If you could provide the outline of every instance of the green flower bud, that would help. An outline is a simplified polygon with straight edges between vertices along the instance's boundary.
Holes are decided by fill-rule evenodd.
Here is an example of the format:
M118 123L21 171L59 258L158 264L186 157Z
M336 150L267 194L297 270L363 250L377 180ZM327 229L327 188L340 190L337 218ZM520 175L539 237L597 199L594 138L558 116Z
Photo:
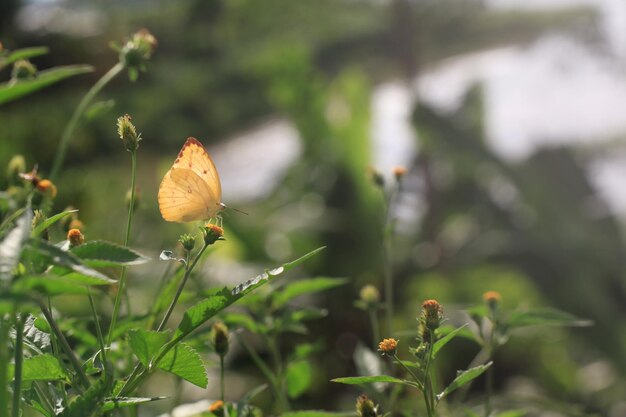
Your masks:
M21 155L14 155L9 162L7 166L7 178L14 183L19 182L19 174L26 172L26 165L25 158Z
M377 417L377 408L372 400L369 399L365 394L361 394L357 399L356 404L356 411L360 417Z
M196 242L196 237L190 234L184 234L180 236L179 241L185 250L189 252L193 250Z
M147 63L151 57L157 45L157 40L148 30L143 29L133 34L131 39L126 42L119 50L119 60L128 70L131 81L135 81L137 79L139 71L145 71Z
M372 306L379 302L380 298L380 292L375 286L371 285L365 285L360 291L359 295L361 300L369 306Z
M220 322L213 323L211 334L211 342L216 353L221 356L225 356L227 353L229 348L228 329L224 323Z
M118 134L120 138L123 142L125 146L128 151L133 152L137 150L139 141L141 141L140 134L137 134L135 127L131 121L131 117L127 114L117 119L117 124Z

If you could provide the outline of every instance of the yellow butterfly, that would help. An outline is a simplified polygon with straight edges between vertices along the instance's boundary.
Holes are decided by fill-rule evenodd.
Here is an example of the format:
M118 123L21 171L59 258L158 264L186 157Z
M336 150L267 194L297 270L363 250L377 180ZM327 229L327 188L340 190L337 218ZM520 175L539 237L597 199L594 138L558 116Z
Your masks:
M160 185L158 195L159 208L162 216L166 221L177 222L189 222L197 220L205 220L217 215L225 206L221 201L221 185L219 175L213 161L200 142L193 137L189 137L183 146L170 170L166 173Z

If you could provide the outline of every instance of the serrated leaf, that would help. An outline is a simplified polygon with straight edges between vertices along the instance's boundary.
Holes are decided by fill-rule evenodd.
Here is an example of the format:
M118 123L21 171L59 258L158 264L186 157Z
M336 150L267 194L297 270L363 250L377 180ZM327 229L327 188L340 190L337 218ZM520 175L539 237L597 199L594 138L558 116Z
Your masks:
M103 283L109 284L115 282L105 275L98 271L83 264L80 259L71 252L67 252L44 240L35 240L31 239L25 248L25 250L34 252L47 257L50 262L51 263L75 272L81 275L93 278Z
M27 240L31 226L32 220L32 211L28 207L24 213L20 216L16 222L16 226L7 234L0 244L0 281L7 281L11 279L13 270L17 265L24 246Z
M0 84L0 105L37 91L48 86L73 76L94 71L92 66L86 65L72 65L70 66L62 66L39 72L34 79L21 80L14 84L6 83Z
M295 399L304 393L311 385L313 375L313 371L309 362L305 360L299 360L294 362L289 363L287 367L286 377L287 393L290 398Z
M22 381L45 381L60 380L69 381L68 376L57 358L51 354L43 354L24 359L22 365ZM14 365L10 364L10 378L13 379Z
M100 411L102 413L111 411L115 409L123 408L137 405L141 404L160 400L167 399L167 397L118 397L114 398L106 398L103 405L101 406Z
M333 382L351 385L358 385L372 383L392 383L397 384L408 385L414 387L415 383L410 381L404 380L389 376L385 375L378 375L374 376L370 376L348 377L337 378L330 380Z
M303 262L321 251L325 247L321 247L292 262L287 263L280 267L260 275L237 286L231 292L225 288L219 290L215 293L186 311L176 331L173 339L169 345L173 345L180 340L221 311L255 289Z
M51 345L50 336L50 328L48 322L44 319L40 317L36 318L34 315L29 314L25 322L24 329L24 337L25 341L35 347L40 351L47 349Z
M4 68L9 65L19 60L28 59L32 58L49 53L49 47L30 47L28 48L24 48L13 51L5 57L0 57L0 69Z
M63 218L72 213L78 212L78 210L67 210L69 211L62 212L52 216L41 223L35 227L31 233L31 237L36 237L40 235L43 231L51 226Z
M442 348L467 326L467 324L465 324L448 333L440 339L438 340L434 343L432 353L432 354L434 358L441 348Z
M310 294L334 288L346 284L348 280L341 278L337 278L319 277L317 278L301 280L285 285L281 290L274 293L273 302L276 308L282 307L285 304L292 299L306 294Z
M490 361L489 363L482 365L477 366L461 372L459 372L455 379L439 394L437 396L437 401L439 401L448 395L452 392L473 380L485 372L492 364Z
M150 259L130 249L113 243L102 241L91 241L75 247L69 250L81 259L84 264L93 267L126 266L137 265L145 263Z
M548 308L544 308L527 311L514 311L506 322L506 325L511 328L516 328L535 325L552 326L589 326L594 323L590 320L581 319L571 314L556 309Z
M164 356L159 362L157 366L158 368L174 374L186 380L199 387L204 388L208 387L208 380L205 367L199 354L190 346L184 343L179 343Z
M148 366L150 362L167 342L170 336L168 332L149 331L141 329L128 331L129 343L130 348L144 366Z

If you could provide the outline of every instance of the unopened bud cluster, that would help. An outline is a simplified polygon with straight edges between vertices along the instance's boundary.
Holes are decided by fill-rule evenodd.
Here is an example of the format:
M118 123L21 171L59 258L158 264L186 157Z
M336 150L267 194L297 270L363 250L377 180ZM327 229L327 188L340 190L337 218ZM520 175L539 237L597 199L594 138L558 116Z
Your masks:
M117 119L117 129L118 135L124 144L128 151L133 152L137 150L139 142L141 141L141 135L137 133L136 129L134 125L131 121L131 117L127 114Z
M219 240L224 240L224 232L223 228L211 223L207 223L201 230L203 234L204 241L206 245L210 245L214 243Z
M228 330L227 326L221 322L216 322L213 326L211 332L211 343L215 351L218 355L222 357L226 355L229 349L229 345Z
M432 337L435 330L440 327L443 317L443 308L437 300L430 299L424 301L422 304L421 314L419 318L419 331L422 342L429 343L433 342Z
M185 250L189 252L193 250L195 246L196 239L194 235L188 234L184 234L180 236L179 241Z
M357 414L361 417L377 417L378 413L377 412L377 407L371 399L369 399L367 395L361 394L357 399L356 404L356 408Z

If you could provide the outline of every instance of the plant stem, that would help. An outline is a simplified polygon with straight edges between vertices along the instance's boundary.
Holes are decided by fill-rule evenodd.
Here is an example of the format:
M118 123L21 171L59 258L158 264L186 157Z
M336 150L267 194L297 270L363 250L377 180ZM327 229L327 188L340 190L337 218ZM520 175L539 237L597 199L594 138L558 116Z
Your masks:
M225 370L224 359L224 355L220 355L220 382L221 394L220 398L222 402L224 402L225 384L225 377L224 379Z
M491 398L493 389L493 375L492 371L493 365L486 370L486 385L485 408L485 417L490 417L492 410ZM494 359L490 358L491 362Z
M131 151L131 195L127 220L127 224L124 242L124 246L127 247L129 242L133 216L135 195L136 169L136 151ZM125 284L126 272L126 267L122 267L120 275L118 290L117 292L107 340L107 346L111 346L113 332L115 327L121 303L121 298L125 291L127 291ZM128 301L128 295L127 298L127 309L131 310Z
M9 408L8 391L9 383L8 376L9 354L8 345L9 323L0 316L0 417L9 417Z
M368 308L368 311L371 324L373 341L374 341L374 349L376 349L378 344L381 339L380 338L380 334L378 321L377 312L375 308Z
M61 138L50 174L50 178L54 183L63 164L69 142L77 126L80 119L97 94L114 78L123 70L124 65L118 62L94 84L81 100L72 115L62 134Z
M20 417L21 412L20 408L21 396L22 370L23 360L23 344L24 322L26 318L26 314L20 314L17 319L16 326L15 325L16 334L14 358L14 378L13 391L12 414L13 417Z
M274 373L276 376L278 390L277 394L278 394L277 400L278 400L281 407L281 411L290 411L290 406L285 391L284 377L283 376L284 372L282 359L280 353L275 335L272 335L266 338L267 344L271 354L274 365Z
M72 366L75 370L80 381L84 388L89 388L90 384L89 380L83 370L80 363L76 357L69 344L58 326L51 313L46 306L40 303L40 308L55 335L69 359Z
M90 289L88 289L88 295L89 301L93 316L96 329L97 336L101 351L100 353L103 364L106 364L107 361L106 356L106 351L105 347L104 340L97 312L95 308L95 304ZM104 366L105 372L108 367Z
M424 390L424 386L422 382L415 373L398 358L396 354L393 354L393 359L407 371L415 380L417 384L419 389L423 391Z
M433 344L428 342L427 360L424 372L424 398L426 405L429 417L433 417L435 414L435 404L434 395L430 373L431 369L432 356ZM430 329L429 331L431 340L434 340L435 335Z
M189 254L187 254L187 258L185 264L185 273L176 293L166 313L156 331L161 331L165 326L175 306L189 276L195 267L201 256L209 245L205 243L201 250L197 254L190 266L189 263ZM120 391L119 396L123 396L133 391L149 373L150 369L146 368L140 363L138 363L133 370ZM156 366L166 352L167 350L153 360L153 364Z
M393 227L393 222L391 217L393 197L395 193L392 192L386 199L383 191L383 200L385 204L385 212L383 228L383 244L384 266L385 298L385 309L387 325L388 336L392 337L393 335L393 278L392 249Z

